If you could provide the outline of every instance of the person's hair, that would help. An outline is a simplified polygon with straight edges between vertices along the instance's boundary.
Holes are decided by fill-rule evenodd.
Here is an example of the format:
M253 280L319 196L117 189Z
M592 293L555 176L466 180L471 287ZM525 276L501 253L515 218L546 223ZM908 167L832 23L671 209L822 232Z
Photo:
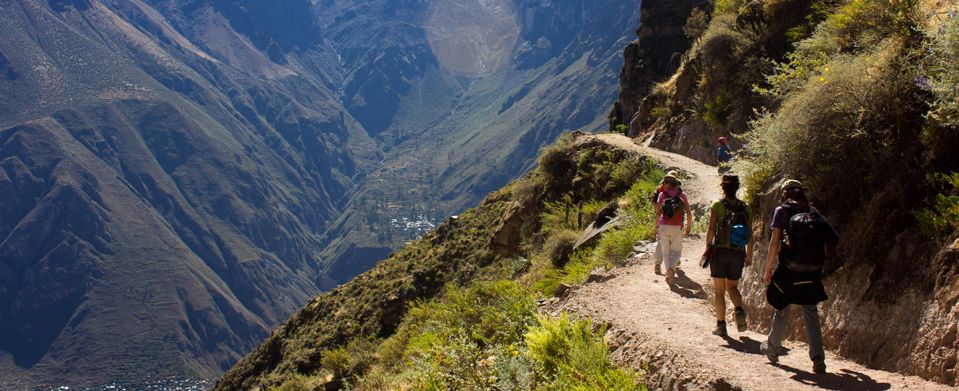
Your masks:
M738 183L722 183L721 188L723 191L725 197L730 198L736 198L736 194L740 186Z
M783 203L790 200L806 204L809 204L808 199L805 193L803 188L795 187L797 188L792 188L782 191L780 198L780 202Z

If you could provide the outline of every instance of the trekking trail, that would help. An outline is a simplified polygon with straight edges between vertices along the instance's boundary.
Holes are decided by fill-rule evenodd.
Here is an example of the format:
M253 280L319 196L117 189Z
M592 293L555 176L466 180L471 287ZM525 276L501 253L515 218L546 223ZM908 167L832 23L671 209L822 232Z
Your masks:
M731 315L727 316L730 336L725 338L711 335L716 322L712 308L712 282L707 270L697 265L705 246L704 236L685 237L678 282L674 288L668 286L663 275L654 275L651 254L652 244L645 243L637 245L638 256L631 259L626 266L610 270L612 278L602 282L588 283L571 291L565 298L548 300L543 310L553 314L565 311L609 325L606 338L613 360L619 364L641 370L650 389L681 390L799 390L820 389L843 390L954 390L954 388L915 377L870 369L827 352L827 374L813 374L806 344L794 341L785 341L788 354L781 356L778 364L770 364L758 348L766 336L751 330L744 333L737 332ZM590 135L616 147L650 156L667 168L678 168L689 176L682 183L695 215L707 210L709 203L721 196L717 168L683 156L635 144L633 139L617 134ZM761 261L745 269L744 274L760 272ZM794 308L793 317L802 317Z

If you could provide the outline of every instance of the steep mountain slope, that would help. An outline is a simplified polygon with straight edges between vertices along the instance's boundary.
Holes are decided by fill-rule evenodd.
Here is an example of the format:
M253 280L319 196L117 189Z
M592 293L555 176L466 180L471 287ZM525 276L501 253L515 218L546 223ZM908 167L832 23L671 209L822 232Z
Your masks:
M490 14L515 36L516 48L478 73L445 65L427 31L445 24L427 23L439 1L331 1L199 0L29 0L0 2L0 195L0 369L3 382L33 384L63 380L82 385L111 380L137 380L148 374L213 376L223 371L311 296L366 270L406 240L423 233L391 222L403 217L434 222L463 208L532 166L535 151L565 129L603 128L603 112L613 99L620 51L638 22L638 5L630 2L463 2L464 6L492 5ZM468 30L457 42L477 42Z
M5 36L0 45L9 73L2 83L0 148L2 164L0 218L0 360L5 382L21 379L70 379L81 384L112 379L136 379L148 374L198 374L211 377L226 368L306 299L333 284L322 277L320 234L336 213L336 202L347 190L367 151L365 135L316 78L303 76L265 57L250 63L251 55L241 55L244 64L226 64L230 58L212 49L248 43L237 32L214 45L193 41L175 30L158 9L142 2L24 2L1 2L0 23Z

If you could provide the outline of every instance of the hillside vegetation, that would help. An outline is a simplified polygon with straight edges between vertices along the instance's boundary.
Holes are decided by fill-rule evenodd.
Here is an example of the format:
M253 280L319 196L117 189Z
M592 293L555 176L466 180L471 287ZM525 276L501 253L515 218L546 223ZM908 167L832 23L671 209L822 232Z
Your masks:
M511 389L522 388L563 389L585 387L608 389L638 389L638 375L612 367L596 325L579 319L537 317L535 299L550 296L560 283L573 284L583 283L591 271L625 259L635 241L652 237L651 210L644 200L662 174L646 158L615 149L579 133L565 138L542 153L538 170L487 197L481 205L446 221L430 233L348 283L313 300L219 382L217 389L246 389L261 384L287 389L314 389L352 384L359 389L380 389L386 385L406 385L415 389ZM589 247L572 248L579 232L592 222L605 205L618 208L623 224Z

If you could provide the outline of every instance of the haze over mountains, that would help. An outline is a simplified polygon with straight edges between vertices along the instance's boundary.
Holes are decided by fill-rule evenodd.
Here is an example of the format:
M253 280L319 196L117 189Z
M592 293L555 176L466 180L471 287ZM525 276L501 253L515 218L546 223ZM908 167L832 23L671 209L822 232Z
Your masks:
M0 281L0 385L52 383L93 384L113 380L135 381L149 375L216 376L265 338L271 329L315 294L350 279L420 232L402 225L403 219L428 223L458 212L530 168L537 150L565 130L602 128L617 90L621 51L638 23L639 2L599 1L312 1L303 0L0 0Z

